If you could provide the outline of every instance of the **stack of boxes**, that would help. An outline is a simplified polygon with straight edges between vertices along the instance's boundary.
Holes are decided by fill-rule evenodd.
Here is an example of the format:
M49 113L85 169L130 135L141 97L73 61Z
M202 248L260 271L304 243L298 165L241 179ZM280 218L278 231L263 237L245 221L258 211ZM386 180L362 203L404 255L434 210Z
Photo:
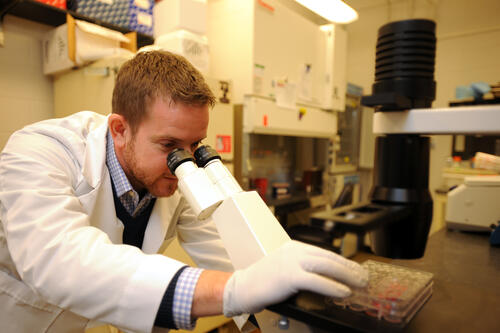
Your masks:
M72 16L68 14L66 23L46 33L42 41L43 59L43 72L47 75L51 75L60 74L72 68L82 66L102 58L119 55L129 55L135 53L136 49L136 42L119 32L96 25L85 21L75 20Z
M153 14L155 23L154 28L155 45L163 49L183 56L204 74L208 74L209 70L209 53L208 40L206 36L207 26L207 6L205 0L160 0L154 7Z
M153 12L154 0L78 0L76 9L77 13L111 24L152 36L153 34Z
M155 45L162 49L182 55L204 74L209 74L209 53L208 40L206 36L207 28L207 7L206 0L155 0L135 0L37 0L63 8L75 11L79 14L109 24L155 37Z

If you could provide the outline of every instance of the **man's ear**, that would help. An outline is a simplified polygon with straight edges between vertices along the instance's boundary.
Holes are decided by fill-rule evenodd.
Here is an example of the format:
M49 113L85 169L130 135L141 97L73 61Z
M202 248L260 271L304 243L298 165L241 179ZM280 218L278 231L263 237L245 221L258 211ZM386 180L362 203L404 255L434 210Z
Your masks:
M114 142L115 148L122 148L126 146L127 140L129 141L131 128L125 118L121 115L113 113L109 116L108 121L108 126Z

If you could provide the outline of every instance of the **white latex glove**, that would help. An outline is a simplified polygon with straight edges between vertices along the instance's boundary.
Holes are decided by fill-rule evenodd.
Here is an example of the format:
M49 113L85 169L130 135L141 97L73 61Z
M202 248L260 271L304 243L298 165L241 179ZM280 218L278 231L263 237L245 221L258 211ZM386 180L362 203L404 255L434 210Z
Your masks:
M226 284L223 297L223 312L226 317L230 317L244 313L255 313L259 312L269 305L281 302L301 290L306 290L334 297L348 297L352 292L345 284L360 287L366 286L368 279L368 273L358 264L339 255L321 248L292 240L283 245L275 251L245 269L235 271Z

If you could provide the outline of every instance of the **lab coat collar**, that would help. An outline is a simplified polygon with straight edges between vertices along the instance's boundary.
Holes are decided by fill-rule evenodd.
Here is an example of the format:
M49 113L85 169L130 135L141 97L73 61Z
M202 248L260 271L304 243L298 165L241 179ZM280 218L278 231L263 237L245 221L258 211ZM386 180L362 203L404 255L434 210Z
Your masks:
M107 116L105 122L104 122L94 129L90 130L88 134L82 170L82 174L90 186L95 188L100 184L104 174L106 157L106 136L108 129L108 120L109 116Z

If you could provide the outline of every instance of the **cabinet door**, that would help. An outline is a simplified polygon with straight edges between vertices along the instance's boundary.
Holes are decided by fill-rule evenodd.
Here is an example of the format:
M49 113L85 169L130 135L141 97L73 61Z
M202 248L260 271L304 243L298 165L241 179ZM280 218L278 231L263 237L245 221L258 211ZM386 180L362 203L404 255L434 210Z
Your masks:
M270 96L274 95L273 81L288 79L289 82L296 82L299 98L303 101L321 103L323 96L323 86L325 78L325 53L324 34L317 24L284 5L279 1L266 1L274 7L273 13L261 6L256 6L254 22L254 63L260 66L260 73L253 78L261 80L261 84L254 84L254 89L252 93L265 96ZM308 65L310 72L306 73Z
M260 6L256 6L255 10L254 33L254 62L253 89L251 93L264 96L275 96L275 87L280 80L287 80L296 84L297 101L302 102L319 104L326 108L341 111L345 111L347 33L342 25L321 24L296 9L292 9L279 1L268 1L275 7L272 13Z

